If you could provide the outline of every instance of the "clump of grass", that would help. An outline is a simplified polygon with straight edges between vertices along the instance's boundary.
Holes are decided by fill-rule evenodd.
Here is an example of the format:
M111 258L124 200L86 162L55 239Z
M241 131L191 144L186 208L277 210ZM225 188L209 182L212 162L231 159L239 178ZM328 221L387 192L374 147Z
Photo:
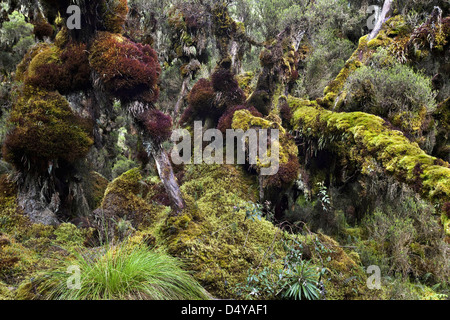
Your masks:
M94 257L76 253L75 261L67 261L64 267L50 273L40 285L45 299L56 300L203 300L211 298L208 294L187 271L183 270L181 261L160 251L154 251L143 245L132 247L123 244L119 246L110 246L104 253ZM80 271L80 289L69 289L68 283L71 283L73 274L66 272L68 265L78 266Z

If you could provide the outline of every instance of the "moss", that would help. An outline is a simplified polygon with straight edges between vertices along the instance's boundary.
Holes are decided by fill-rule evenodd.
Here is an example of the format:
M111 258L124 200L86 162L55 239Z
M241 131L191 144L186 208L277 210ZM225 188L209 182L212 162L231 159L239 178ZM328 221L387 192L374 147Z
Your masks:
M20 283L23 279L31 274L36 269L39 258L38 254L27 248L13 238L3 235L3 239L7 239L7 242L3 241L3 245L0 246L0 281L7 281L10 283L15 284Z
M51 162L60 160L70 163L85 156L93 142L89 136L86 122L73 113L66 99L56 92L47 92L25 86L24 91L14 106L8 121L14 126L7 136L3 146L3 152L5 159L16 166L19 170L24 169L43 172L47 170Z
M103 25L107 31L114 33L124 33L124 26L127 15L129 10L127 0L105 0L102 5L102 9Z
M240 88L244 91L247 96L250 96L254 89L252 86L252 82L255 77L255 74L252 72L246 72L244 73L236 76L236 78L237 80Z
M89 204L92 209L97 209L101 204L107 187L109 182L104 176L97 172L91 172L89 182L87 189L87 195Z
M419 192L426 199L443 203L450 199L450 165L444 161L428 155L415 143L410 142L401 132L386 127L383 119L376 116L360 112L346 113L336 113L317 107L312 107L303 101L290 97L288 100L294 111L292 123L295 129L299 130L307 137L323 138L334 136L342 137L343 143L330 143L329 147L344 156L349 156L351 160L361 165L365 163L369 164L373 158L389 173L393 175L402 182L412 185L417 184L417 177L414 173L419 163L422 172L420 176L423 186Z
M149 46L135 43L121 35L107 32L98 32L90 51L90 64L93 69L99 76L106 90L118 98L127 101L140 101L150 103L155 102L159 95L159 88L157 84L157 80L161 72L161 68L159 64L156 52Z
M86 239L86 234L87 230L85 229L83 230L78 228L74 225L70 223L62 223L54 232L55 237L57 238L53 241L57 244L66 248L82 247Z
M0 300L14 300L14 295L11 288L9 286L4 283L0 281Z
M150 186L143 180L138 167L123 174L111 182L107 188L100 208L94 212L96 229L100 231L101 238L107 234L112 237L117 235L114 229L120 220L129 221L134 229L139 230L143 230L152 226L155 221L161 206L147 202L146 199Z
M55 37L55 41L54 43L58 48L62 48L65 47L69 40L69 32L67 28L68 27L63 27L57 34Z
M268 257L273 257L273 263L279 264L283 255L282 245L278 242L271 248L272 241L281 239L285 236L267 220L253 221L245 218L244 210L237 211L233 208L251 200L256 202L257 194L256 184L252 177L247 175L241 168L232 166L202 165L189 167L185 176L186 181L181 188L187 203L187 208L178 216L168 218L162 232L166 235L169 252L185 259L188 263L195 276L208 290L218 297L226 298L235 297L234 287L239 283L244 282L248 270L259 265L266 266L272 262ZM266 255L266 251L273 252Z
M282 121L278 116L272 113L265 118L258 117L251 114L250 110L239 110L234 113L232 127L234 129L240 129L246 132L250 129L275 129L279 130L280 150L280 164L286 164L289 160L290 156L297 156L298 152L295 143L292 138L287 132L281 125Z

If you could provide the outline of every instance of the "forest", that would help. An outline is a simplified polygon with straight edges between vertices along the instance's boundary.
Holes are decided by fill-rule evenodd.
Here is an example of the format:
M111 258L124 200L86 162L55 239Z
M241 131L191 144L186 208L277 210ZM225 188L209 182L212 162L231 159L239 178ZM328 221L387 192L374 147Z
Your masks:
M0 0L0 300L449 300L450 291L450 0Z

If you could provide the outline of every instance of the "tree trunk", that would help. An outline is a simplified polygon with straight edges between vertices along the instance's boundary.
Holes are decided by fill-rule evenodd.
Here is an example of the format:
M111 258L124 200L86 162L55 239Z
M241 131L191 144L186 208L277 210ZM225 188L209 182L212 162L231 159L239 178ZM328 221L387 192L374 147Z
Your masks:
M179 113L183 105L185 100L188 93L188 87L190 79L190 72L189 74L185 76L183 82L182 86L177 103L176 104L173 113L173 118L175 119Z
M152 142L150 138L147 138L147 150L148 154L154 158L160 178L163 184L170 199L173 210L177 213L181 212L185 207L185 203L182 197L181 191L178 184L177 180L174 174L170 159L166 151L164 151L162 147Z
M391 9L391 7L393 0L385 0L381 14L374 28L369 36L368 41L372 40L373 39L377 36L380 31L382 26L386 19Z

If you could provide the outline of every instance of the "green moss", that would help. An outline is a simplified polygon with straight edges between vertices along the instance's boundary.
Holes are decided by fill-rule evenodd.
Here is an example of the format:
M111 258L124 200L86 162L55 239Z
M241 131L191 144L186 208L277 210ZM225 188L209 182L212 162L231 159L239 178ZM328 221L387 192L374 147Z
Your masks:
M129 221L133 229L138 230L146 230L153 227L156 222L161 218L159 214L162 210L167 214L166 207L150 202L146 198L150 189L150 185L143 180L138 167L125 173L111 182L106 189L104 198L100 207L96 212L98 212L97 223L98 229L105 233L109 233L109 236L117 236L117 229L119 221Z
M277 115L273 114L269 114L266 118L262 118L254 116L247 110L239 110L234 113L233 120L232 129L240 129L246 132L250 129L275 129L279 130L280 156L280 165L287 163L289 160L290 156L297 156L298 152L294 141L287 134L286 130L281 126L282 120Z
M415 184L419 178L423 185L420 192L424 198L442 203L450 200L450 164L427 154L415 143L411 143L401 132L387 128L383 119L376 116L360 112L346 113L335 113L322 108L309 106L303 101L290 97L288 100L294 111L293 124L294 128L302 132L304 136L319 138L323 137L340 136L343 143L330 143L329 147L344 156L349 156L351 160L361 165L370 164L372 159L376 160L387 171L401 181L411 185ZM415 169L420 166L422 173L418 177Z
M20 97L14 106L8 121L14 126L7 136L3 146L3 152L5 159L16 166L16 168L38 171L47 171L50 162L60 160L72 163L76 160L85 156L93 142L87 133L89 125L86 121L73 113L66 99L57 92L47 92L26 86Z
M87 230L78 229L76 226L70 223L64 223L58 226L54 233L55 237L56 235L55 243L66 248L78 247L82 247L86 238L86 234Z
M284 235L267 220L258 221L246 220L244 210L235 210L234 206L241 206L247 201L256 201L258 192L256 186L256 181L245 173L241 168L232 166L201 165L189 167L186 174L185 182L181 188L187 203L187 208L179 215L168 219L163 231L167 238L167 244L170 252L187 260L196 277L207 289L218 297L229 298L235 295L233 288L239 283L244 282L249 269L254 268L260 264L264 266L270 263L270 255L274 258L273 263L280 263L283 252L281 244L277 242L273 248L272 254L265 257L264 253L270 250L271 244L275 238L281 239Z
M13 294L11 289L4 283L0 281L0 300L14 300L14 294Z

